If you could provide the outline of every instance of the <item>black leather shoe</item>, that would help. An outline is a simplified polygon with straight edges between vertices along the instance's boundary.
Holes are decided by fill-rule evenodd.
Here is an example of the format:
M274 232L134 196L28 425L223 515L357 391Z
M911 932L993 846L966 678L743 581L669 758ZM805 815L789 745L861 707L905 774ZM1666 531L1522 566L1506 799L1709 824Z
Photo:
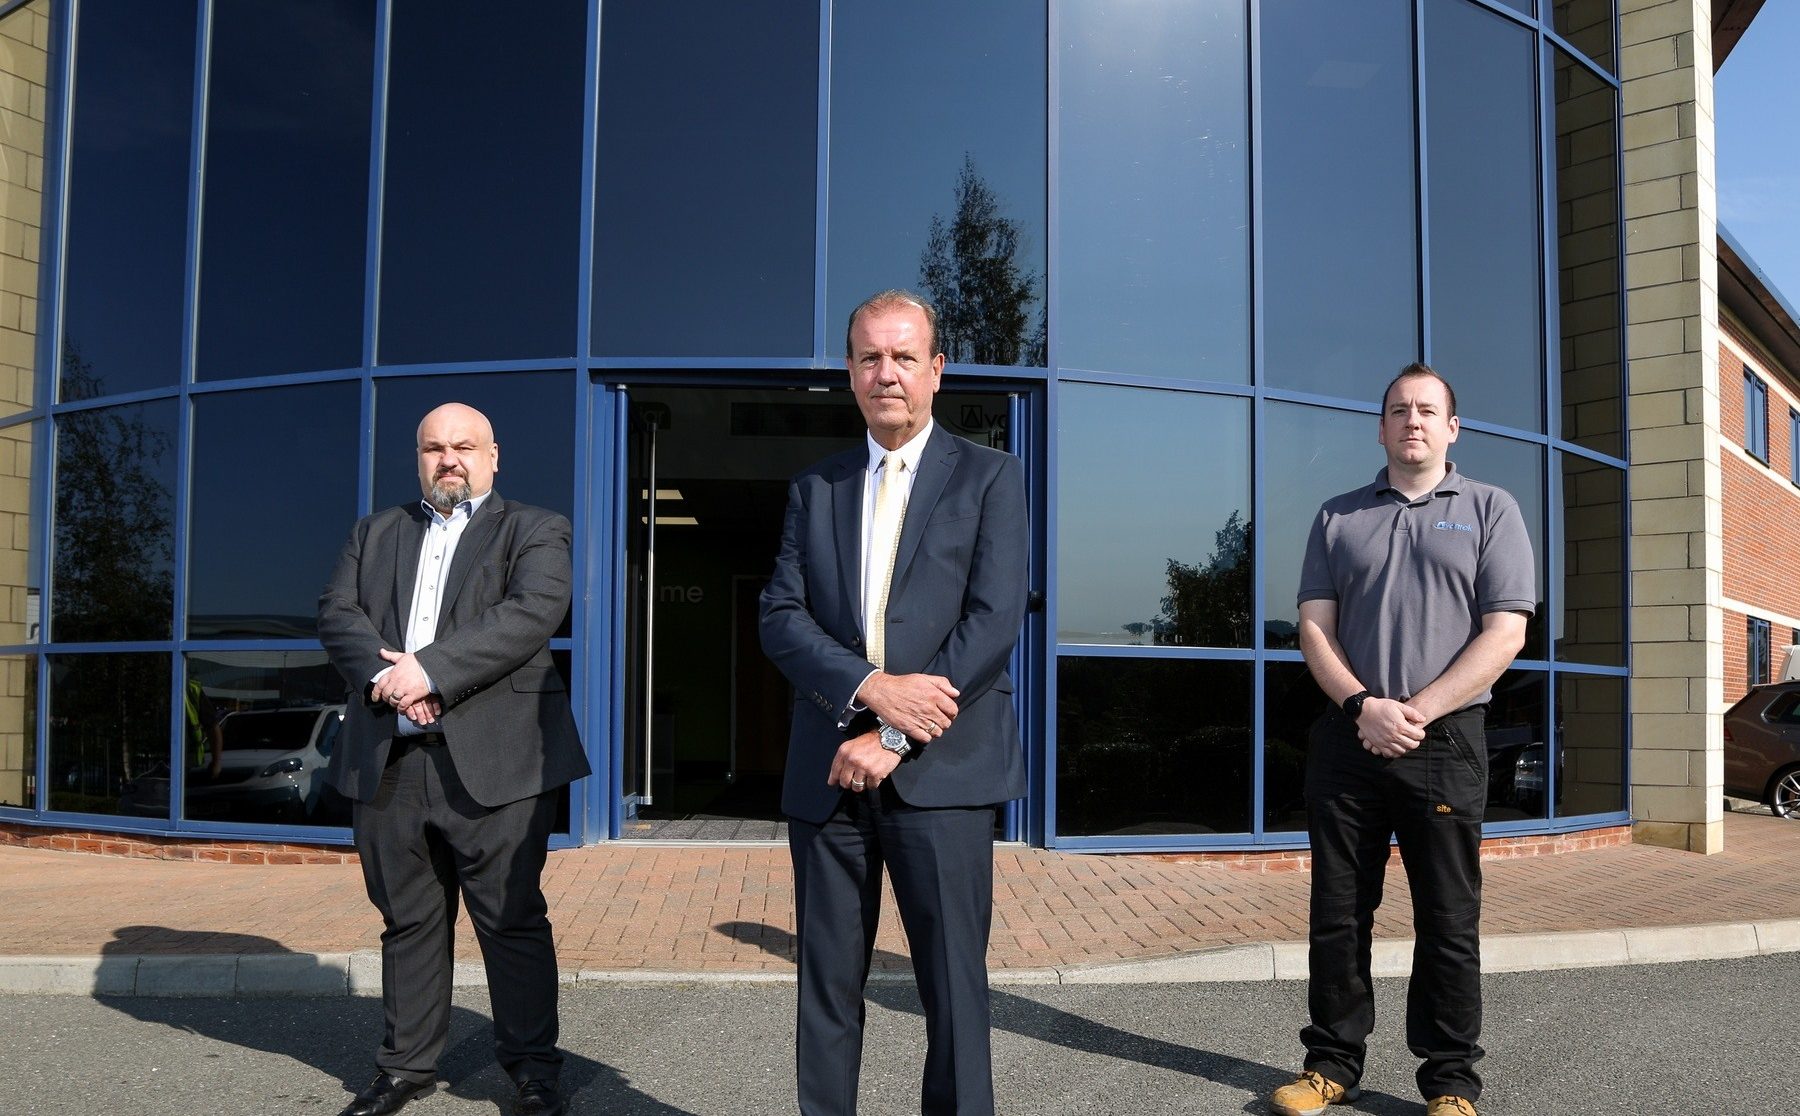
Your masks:
M416 1083L397 1078L385 1072L377 1074L370 1084L360 1091L349 1105L338 1116L386 1116L397 1111L417 1096L431 1092L435 1086L435 1081Z
M565 1116L566 1103L555 1080L532 1079L519 1083L518 1093L513 1109L514 1116Z

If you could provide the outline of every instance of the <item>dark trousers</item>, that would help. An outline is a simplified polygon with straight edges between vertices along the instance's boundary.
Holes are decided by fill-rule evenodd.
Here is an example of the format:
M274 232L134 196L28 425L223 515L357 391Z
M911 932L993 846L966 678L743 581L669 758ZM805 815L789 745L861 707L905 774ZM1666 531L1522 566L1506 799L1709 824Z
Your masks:
M353 825L368 895L383 917L382 966L385 1032L376 1060L379 1069L408 1081L432 1080L448 1033L451 1004L454 924L460 895L465 900L486 963L497 1060L514 1081L557 1078L562 1055L556 1050L558 974L541 878L559 790L489 809L475 802L464 788L446 748L396 739L375 800L354 806Z
M1409 1049L1423 1060L1416 1077L1423 1096L1458 1095L1474 1101L1482 1088L1474 1063L1482 1057L1479 925L1481 899L1480 828L1486 800L1487 764L1482 708L1477 707L1432 722L1420 747L1397 759L1382 759L1361 748L1354 722L1334 708L1311 729L1306 785L1312 857L1309 972L1310 1025L1300 1033L1307 1050L1305 1066L1347 1087L1357 1084L1363 1073L1366 1041L1374 1022L1371 951L1373 914L1381 901L1390 836L1397 838L1412 893L1416 940L1405 1020Z
M989 1034L990 1012L986 957L992 915L994 807L925 809L907 806L885 782L874 792L844 795L838 809L822 826L789 818L790 845L795 875L799 983L796 1045L799 1111L804 1116L852 1116L856 1111L865 1011L863 995L876 937L885 864L908 939L926 1023L927 1045L920 1109L925 1116L991 1116L994 1110Z

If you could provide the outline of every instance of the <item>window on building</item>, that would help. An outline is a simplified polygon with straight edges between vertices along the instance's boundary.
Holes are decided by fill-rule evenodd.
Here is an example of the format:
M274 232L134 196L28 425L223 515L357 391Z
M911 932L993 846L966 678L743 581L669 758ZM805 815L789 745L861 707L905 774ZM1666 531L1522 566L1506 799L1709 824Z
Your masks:
M1790 481L1800 486L1800 413L1790 409L1789 414L1790 436Z
M1767 435L1768 429L1768 410L1767 387L1757 375L1747 369L1745 373L1745 425L1744 444L1748 452L1766 463L1768 459Z
M1747 626L1747 680L1749 685L1758 685L1768 681L1768 670L1771 657L1771 623L1767 620L1749 616Z

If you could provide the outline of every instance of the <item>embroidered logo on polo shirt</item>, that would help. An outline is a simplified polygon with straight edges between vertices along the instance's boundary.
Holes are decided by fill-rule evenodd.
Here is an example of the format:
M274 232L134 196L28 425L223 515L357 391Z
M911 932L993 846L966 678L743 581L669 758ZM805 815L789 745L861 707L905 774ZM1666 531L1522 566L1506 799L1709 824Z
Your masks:
M1439 521L1433 524L1433 528L1439 530L1452 530L1472 533L1475 529L1472 525L1452 522L1450 521Z
M1435 812L1441 815L1446 815L1453 812L1452 807L1446 804L1440 804L1435 807Z

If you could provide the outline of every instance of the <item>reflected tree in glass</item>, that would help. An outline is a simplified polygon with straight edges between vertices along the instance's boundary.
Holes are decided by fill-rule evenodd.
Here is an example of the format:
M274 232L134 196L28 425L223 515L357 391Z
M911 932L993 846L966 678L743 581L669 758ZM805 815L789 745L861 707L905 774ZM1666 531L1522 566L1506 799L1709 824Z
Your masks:
M1024 223L1003 213L1000 197L977 171L972 156L966 154L954 189L955 213L949 221L934 213L920 262L920 283L938 310L938 346L952 363L1043 366L1045 362L1046 321L1038 293L1041 278L1025 262L1023 247L1026 231ZM1040 307L1033 326L1032 304Z
M163 818L169 817L168 764L170 755L169 682L170 657L166 654L115 654L52 655L49 659L50 704L49 725L49 809L57 811L132 815Z
M54 570L53 637L57 642L169 638L172 621L173 500L172 403L73 411L58 418ZM63 384L83 398L99 393L99 383L72 351L63 371ZM151 423L152 410L169 416L165 424Z
M1172 558L1168 561L1168 595L1162 599L1162 610L1154 626L1155 643L1171 645L1238 647L1250 645L1252 592L1250 556L1253 542L1253 526L1235 509L1215 536L1215 549L1205 563L1187 564Z

